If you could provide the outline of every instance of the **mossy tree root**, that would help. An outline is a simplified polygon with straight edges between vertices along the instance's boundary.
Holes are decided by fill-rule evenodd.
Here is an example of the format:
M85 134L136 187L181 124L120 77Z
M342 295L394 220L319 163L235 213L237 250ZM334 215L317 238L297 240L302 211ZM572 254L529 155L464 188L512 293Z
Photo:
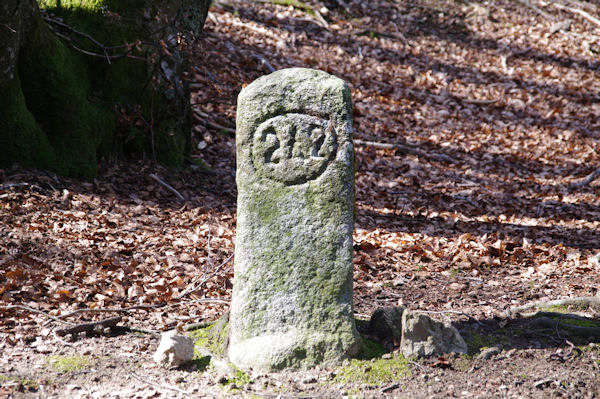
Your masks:
M559 300L543 301L534 302L518 307L514 307L510 309L511 313L521 313L528 310L535 309L545 309L560 306L570 306L582 309L586 309L590 308L596 311L600 312L600 297L596 296L597 297L580 297L563 299Z

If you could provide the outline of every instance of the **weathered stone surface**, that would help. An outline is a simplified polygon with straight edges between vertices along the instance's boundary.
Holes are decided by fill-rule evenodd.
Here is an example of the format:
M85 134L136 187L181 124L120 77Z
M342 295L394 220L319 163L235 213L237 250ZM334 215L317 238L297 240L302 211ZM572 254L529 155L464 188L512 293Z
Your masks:
M354 205L354 163L352 139L351 106L349 89L343 81L322 71L294 68L276 72L258 79L243 90L238 97L236 142L237 154L238 215L235 260L235 277L230 319L229 360L238 366L268 370L336 363L356 353L360 342L353 318L352 293L352 240Z
M487 348L481 351L477 357L483 360L488 360L497 355L501 353L501 349L496 346L492 346L494 347Z
M153 356L154 361L167 368L178 366L192 360L194 353L194 341L189 337L178 334L176 330L171 330L162 334L159 346Z
M446 353L467 353L467 345L456 328L448 324L436 321L421 313L405 310L402 317L402 327L401 352L406 357L420 357L437 356Z
M379 339L386 347L391 344L391 348L397 345L401 342L402 330L402 315L405 309L404 307L386 307L376 309L369 322L369 333Z

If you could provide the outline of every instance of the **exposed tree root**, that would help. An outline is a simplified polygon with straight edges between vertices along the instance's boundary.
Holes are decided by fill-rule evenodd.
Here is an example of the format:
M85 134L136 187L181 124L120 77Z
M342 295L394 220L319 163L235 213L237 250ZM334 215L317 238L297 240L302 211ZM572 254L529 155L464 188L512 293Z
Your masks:
M549 308L555 306L572 306L584 309L586 308L590 308L596 311L600 312L600 297L585 297L569 298L560 300L544 301L533 302L529 304L517 307L514 307L509 310L513 313L521 313L528 310L538 308L542 309L545 308Z
M561 329L573 332L580 336L587 337L600 337L600 327L592 327L580 326L562 322L557 320L552 319L546 316L542 317L536 318L527 323L527 326L531 326L540 327L551 329Z

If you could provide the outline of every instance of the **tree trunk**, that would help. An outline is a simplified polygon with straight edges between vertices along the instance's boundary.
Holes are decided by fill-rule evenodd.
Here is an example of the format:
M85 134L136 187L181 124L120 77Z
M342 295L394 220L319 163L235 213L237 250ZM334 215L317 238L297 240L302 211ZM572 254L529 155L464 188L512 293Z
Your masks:
M186 54L195 34L201 32L208 10L209 0L134 0L125 2L116 0L72 0L62 7L60 0L38 0L45 12L41 13L35 0L5 0L0 10L0 166L17 163L23 166L50 169L65 175L89 178L95 177L98 157L113 155L147 156L169 166L182 166L185 154L190 148L190 110L188 85L184 75L187 70Z

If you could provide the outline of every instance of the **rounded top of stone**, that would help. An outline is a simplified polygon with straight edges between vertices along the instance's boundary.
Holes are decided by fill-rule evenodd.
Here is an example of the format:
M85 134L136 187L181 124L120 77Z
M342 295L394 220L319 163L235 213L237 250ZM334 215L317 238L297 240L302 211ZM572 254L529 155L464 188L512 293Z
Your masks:
M288 68L279 70L267 75L262 76L256 79L242 90L239 95L240 98L249 97L253 97L257 92L268 91L275 86L282 87L299 86L308 90L313 89L315 85L323 87L333 87L337 86L344 87L346 83L341 79L322 70L303 68L299 68Z

